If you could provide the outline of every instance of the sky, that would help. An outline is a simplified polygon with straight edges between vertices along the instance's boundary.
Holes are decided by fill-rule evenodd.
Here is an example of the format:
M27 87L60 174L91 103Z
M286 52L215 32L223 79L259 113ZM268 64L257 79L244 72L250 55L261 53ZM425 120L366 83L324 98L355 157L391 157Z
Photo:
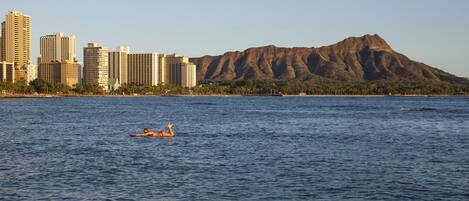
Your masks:
M284 47L318 47L333 44L351 36L361 36L367 34L377 34L384 38L396 51L404 54L412 59L441 69L459 76L469 77L469 0L388 0L384 1L370 0L182 0L175 1L163 0L7 0L0 0L0 14L2 19L9 10L17 10L31 16L32 48L34 58L39 57L39 37L61 31L68 35L75 35L77 39L77 56L81 61L83 52L82 48L89 42L94 42L107 47L111 50L120 45L130 46L132 52L176 53L193 57L222 54L227 51L244 50L250 47L273 45Z

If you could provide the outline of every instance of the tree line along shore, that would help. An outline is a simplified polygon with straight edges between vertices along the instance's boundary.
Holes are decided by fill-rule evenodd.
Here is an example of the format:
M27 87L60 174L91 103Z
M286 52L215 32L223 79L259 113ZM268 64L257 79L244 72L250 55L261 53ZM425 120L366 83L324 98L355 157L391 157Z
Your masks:
M469 95L469 85L453 84L442 82L400 82L378 81L354 82L347 82L329 81L325 82L303 81L273 81L269 80L259 81L251 80L229 81L201 81L197 86L190 88L180 87L169 84L153 86L146 86L134 84L124 84L119 89L107 92L101 87L97 85L85 85L79 84L73 87L60 83L55 84L40 79L36 79L27 84L24 80L13 83L5 82L0 81L0 97L40 97L63 96L92 96L96 95L105 96L142 95L171 96L188 96L192 95L199 96L221 95L266 96L301 95L307 96L310 95L358 95L367 96L400 95L417 96L422 95L465 96Z

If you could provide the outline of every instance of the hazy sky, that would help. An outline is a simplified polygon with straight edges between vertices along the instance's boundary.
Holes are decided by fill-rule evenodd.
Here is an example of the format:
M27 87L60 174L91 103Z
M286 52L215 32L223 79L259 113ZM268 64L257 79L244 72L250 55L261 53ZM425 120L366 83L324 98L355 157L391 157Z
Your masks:
M18 10L31 16L33 57L39 56L39 36L58 32L63 32L77 36L77 53L80 61L82 57L82 48L89 42L96 42L111 49L119 45L128 45L133 52L150 52L176 53L189 56L218 55L230 50L242 50L255 46L274 45L288 47L298 46L315 47L332 44L350 36L360 36L368 33L372 34L376 33L383 37L395 50L408 56L413 59L461 76L469 77L469 1L465 0L348 0L241 0L181 0L175 1L163 0L50 0L0 0L0 12L2 16L10 10Z

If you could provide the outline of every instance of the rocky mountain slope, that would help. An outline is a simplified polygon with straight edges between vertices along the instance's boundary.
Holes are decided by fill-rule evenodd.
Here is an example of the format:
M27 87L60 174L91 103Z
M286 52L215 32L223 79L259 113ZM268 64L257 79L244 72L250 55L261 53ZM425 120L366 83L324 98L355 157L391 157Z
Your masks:
M467 79L460 78L422 63L414 61L392 49L384 39L377 35L367 35L360 37L351 37L333 45L316 48L284 48L273 46L250 48L242 52L228 52L219 56L206 56L199 58L191 58L190 60L197 65L197 80L241 80L245 79L258 80L326 80L353 81L383 80L390 81L414 81L423 82L428 81L467 82Z

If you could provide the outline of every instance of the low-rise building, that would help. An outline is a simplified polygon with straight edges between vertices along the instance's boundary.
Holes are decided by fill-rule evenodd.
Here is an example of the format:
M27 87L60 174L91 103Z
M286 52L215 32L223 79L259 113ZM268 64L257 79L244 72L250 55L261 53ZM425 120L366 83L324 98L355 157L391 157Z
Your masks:
M38 71L39 78L52 83L62 83L70 87L73 87L79 84L79 69L80 65L78 63L70 62L51 62L47 63L40 63Z
M15 73L14 63L12 62L1 61L0 64L0 81L7 82L11 82L12 84L15 80Z
M38 73L37 70L38 70L36 65L32 64L26 64L22 67L26 70L26 77L25 79L28 84L32 81L36 79L37 79L38 75L36 74Z
M17 82L23 80L27 83L28 83L27 80L27 69L26 69L23 67L15 67L14 72L14 82Z

